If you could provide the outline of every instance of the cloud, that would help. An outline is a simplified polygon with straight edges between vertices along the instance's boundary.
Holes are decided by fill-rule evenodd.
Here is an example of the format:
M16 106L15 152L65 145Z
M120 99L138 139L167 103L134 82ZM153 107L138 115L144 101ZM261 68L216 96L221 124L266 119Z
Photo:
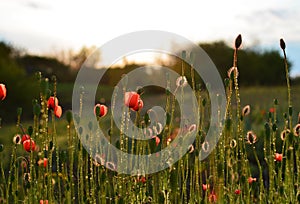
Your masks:
M262 40L263 43L270 43L275 40L281 37L288 36L288 39L292 41L300 41L300 37L299 33L300 31L300 27L295 25L298 25L300 21L300 13L292 8L288 8L284 9L271 9L257 10L247 14L241 14L237 17L241 23L241 25L244 25L245 29L249 33L253 35L258 35L258 38Z
M43 9L50 9L49 5L44 4L39 1L40 2L34 1L27 1L22 4L26 7L30 8L31 9L40 9L38 10Z

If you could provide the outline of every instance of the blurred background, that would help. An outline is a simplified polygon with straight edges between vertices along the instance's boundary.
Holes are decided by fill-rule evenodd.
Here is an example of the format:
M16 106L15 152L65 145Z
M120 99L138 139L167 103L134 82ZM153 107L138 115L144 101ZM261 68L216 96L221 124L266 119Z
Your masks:
M300 4L299 0L247 1L236 1L232 0L222 1L160 1L156 0L150 1L105 1L33 0L1 0L0 6L0 83L6 84L7 90L7 99L0 102L0 115L3 124L15 122L17 107L23 107L23 120L30 120L32 116L32 99L38 98L38 89L34 75L38 71L50 79L54 74L57 78L58 84L58 90L57 94L64 111L71 108L72 90L76 75L82 64L89 55L97 50L98 54L94 61L98 68L108 67L109 52L97 48L110 40L124 34L140 30L164 30L183 36L201 46L213 60L223 78L227 77L227 70L232 66L233 44L235 37L241 33L243 37L243 46L239 53L240 84L242 88L242 102L246 104L250 103L257 107L257 111L267 111L275 97L286 101L285 82L285 72L282 52L279 46L279 39L283 37L287 45L287 53L292 83L294 87L293 92L294 101L299 99L300 71ZM125 56L110 68L101 82L101 95L97 95L100 101L108 103L113 89L123 74L131 71L139 66L151 63L166 65L180 72L180 64L178 59L164 58L150 55L141 57L133 56ZM174 46L174 41L161 46Z

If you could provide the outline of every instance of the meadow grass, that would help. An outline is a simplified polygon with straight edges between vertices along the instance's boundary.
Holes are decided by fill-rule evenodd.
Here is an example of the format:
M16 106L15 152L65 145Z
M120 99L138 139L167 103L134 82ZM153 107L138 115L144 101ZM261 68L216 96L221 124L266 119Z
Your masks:
M209 125L210 99L205 90L198 90L192 74L190 82L199 103L196 109L202 117L198 126L190 127L180 142L184 142L190 131L197 131L196 138L182 158L164 170L151 174L125 175L111 170L118 164L111 163L109 159L111 155L103 156L100 149L94 158L89 155L79 139L83 131L79 128L75 131L72 112L64 110L64 117L56 119L55 112L48 107L49 88L55 97L59 97L60 101L66 104L71 104L71 84L58 85L55 77L50 81L40 76L40 94L33 104L33 121L22 121L22 116L20 108L16 115L16 124L10 125L4 124L0 131L1 150L0 155L0 203L295 203L300 202L299 126L299 86L291 88L288 81L287 87L239 87L237 62L238 50L242 39L238 37L235 44L233 66L225 82L227 98L226 115L218 115L219 121L224 121L224 126L216 124L215 129L221 128L221 136L216 146L205 160L199 161L199 153L210 148L210 141L205 140ZM125 107L122 112L120 129L116 128L110 113L102 117L97 117L99 125L103 129L108 140L122 151L137 154L155 153L172 144L178 124L177 112L178 106L173 95L166 90L165 94L155 95L146 93L142 96L143 101L151 103L163 102L167 115L166 124L161 130L153 129L156 133L154 138L146 141L130 140L125 134L130 118L137 127L144 127L150 122L145 110L133 111ZM31 151L25 151L24 143L13 142L14 136L19 133L21 137L26 133L34 140L38 147ZM110 103L109 109L114 110L114 99L111 95L113 87L102 87L98 96L101 102ZM86 140L91 141L97 137L91 122L89 133L85 135ZM186 69L194 69L191 67L182 67L182 78ZM135 127L136 134L143 134ZM103 167L110 162L110 168ZM176 83L171 80L165 83ZM147 110L146 102L143 109Z

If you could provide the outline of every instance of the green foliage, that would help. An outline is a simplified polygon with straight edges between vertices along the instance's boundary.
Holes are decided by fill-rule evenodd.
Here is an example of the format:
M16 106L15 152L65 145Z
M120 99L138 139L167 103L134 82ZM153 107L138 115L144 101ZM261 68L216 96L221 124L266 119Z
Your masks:
M240 85L244 86L263 85L284 85L286 82L285 75L284 62L278 50L268 50L263 52L259 52L252 49L241 49L238 53L239 60L238 65L240 72L239 81L240 79ZM218 69L220 73L222 78L227 77L227 73L228 69L232 66L233 49L228 46L224 42L220 41L221 42L209 43L204 43L200 45L207 53L213 61ZM288 63L290 68L292 63Z
M0 83L5 83L7 90L7 95L6 99L1 104L0 113L0 117L6 116L5 117L2 122L10 122L15 119L15 114L11 114L16 112L18 107L22 107L24 110L31 110L31 101L33 97L37 95L38 92L36 84L35 84L32 76L26 76L25 70L16 62L15 57L16 51L15 53L14 49L3 43L0 43ZM26 111L25 116L26 117L32 116L30 111Z

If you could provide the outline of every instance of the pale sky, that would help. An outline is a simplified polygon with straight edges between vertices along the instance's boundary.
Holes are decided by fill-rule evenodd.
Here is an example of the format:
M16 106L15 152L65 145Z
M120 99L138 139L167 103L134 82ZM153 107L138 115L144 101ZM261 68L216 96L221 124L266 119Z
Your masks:
M233 43L233 41L238 34L243 34L243 48L254 46L279 49L279 39L283 37L287 45L287 55L294 64L292 75L300 75L300 0L225 0L211 0L207 1L195 0L178 1L172 0L153 0L149 1L137 0L120 1L112 0L103 1L97 0L84 0L0 0L0 40L4 40L20 48L24 48L31 53L38 54L50 53L54 51L71 48L77 50L84 45L89 46L94 45L98 47L118 36L128 33L141 30L161 30L176 33L196 43L219 40L224 40L229 43Z

